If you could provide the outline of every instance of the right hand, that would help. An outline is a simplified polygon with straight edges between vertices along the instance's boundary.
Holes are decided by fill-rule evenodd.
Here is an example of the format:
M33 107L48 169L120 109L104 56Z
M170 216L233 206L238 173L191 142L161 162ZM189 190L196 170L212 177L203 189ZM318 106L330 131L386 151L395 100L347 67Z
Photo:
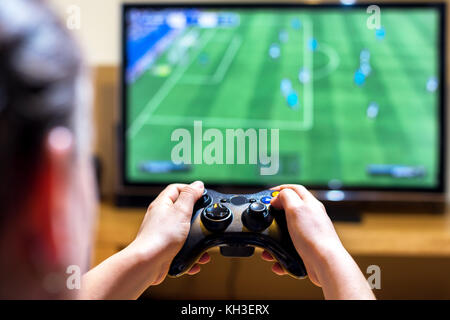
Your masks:
M318 200L303 186L287 184L272 188L280 193L271 201L271 205L278 209L282 209L285 211L288 230L294 245L297 251L302 258L308 273L310 280L316 285L321 286L318 276L320 266L330 253L336 254L345 250L322 203ZM287 274L279 263L275 263L272 268L273 272L279 275ZM263 251L262 258L267 261L275 261L267 251Z
M204 189L203 182L197 181L189 185L183 184L172 184L166 187L150 205L148 208L140 229L136 238L129 246L134 252L138 252L143 261L148 260L152 262L153 271L159 267L158 274L160 275L150 284L155 285L161 283L167 275L170 264L175 256L181 249L187 238L190 230L192 213L195 202L202 196ZM191 269L187 273L191 275L198 273L201 270L199 264L204 264L210 261L209 254L205 252ZM151 258L157 257L158 263L155 263Z

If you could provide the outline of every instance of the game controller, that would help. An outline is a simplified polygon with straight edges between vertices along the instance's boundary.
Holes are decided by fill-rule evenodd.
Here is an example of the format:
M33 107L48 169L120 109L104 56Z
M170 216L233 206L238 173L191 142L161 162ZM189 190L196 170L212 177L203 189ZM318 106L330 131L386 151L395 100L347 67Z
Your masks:
M175 277L186 273L196 262L205 251L213 247L219 246L222 255L228 257L247 257L252 256L256 246L265 249L277 260L287 273L296 278L303 278L307 275L305 267L293 244L288 231L284 211L277 210L270 205L271 199L277 195L278 191L267 190L252 194L224 194L211 190L206 190L195 205L189 234L184 245L172 262L169 271L169 275Z

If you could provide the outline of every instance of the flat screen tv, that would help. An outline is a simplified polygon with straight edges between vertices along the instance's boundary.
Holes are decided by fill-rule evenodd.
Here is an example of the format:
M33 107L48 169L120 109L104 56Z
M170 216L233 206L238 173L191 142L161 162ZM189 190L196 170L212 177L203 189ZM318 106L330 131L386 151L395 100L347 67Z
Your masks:
M422 4L356 5L246 4L127 4L123 6L122 25L122 110L120 140L120 196L154 196L168 183L201 180L210 188L232 193L250 192L285 183L302 184L315 191L320 199L333 201L394 202L441 201L445 190L445 5L427 2Z

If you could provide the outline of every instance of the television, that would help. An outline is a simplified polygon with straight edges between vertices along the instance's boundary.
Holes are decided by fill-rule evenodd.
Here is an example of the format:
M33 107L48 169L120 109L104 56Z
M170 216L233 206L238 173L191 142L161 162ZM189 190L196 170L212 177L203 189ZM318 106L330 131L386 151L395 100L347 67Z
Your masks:
M202 180L208 188L231 193L252 192L285 183L302 184L312 190L321 200L336 203L443 203L445 188L445 100L446 77L445 4L428 2L410 4L354 5L322 4L318 5L237 3L124 4L122 18L122 41L120 155L119 202L130 204L132 198L150 199L169 183Z

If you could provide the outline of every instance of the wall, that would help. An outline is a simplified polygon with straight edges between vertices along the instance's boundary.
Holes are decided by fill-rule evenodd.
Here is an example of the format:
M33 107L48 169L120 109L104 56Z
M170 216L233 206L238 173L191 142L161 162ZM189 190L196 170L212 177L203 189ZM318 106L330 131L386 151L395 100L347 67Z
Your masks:
M98 65L119 64L119 40L120 29L119 25L120 17L120 3L123 1L115 0L49 0L59 12L61 16L67 18L69 14L67 11L71 5L79 6L81 10L81 29L74 31L79 38L87 58L92 65Z

